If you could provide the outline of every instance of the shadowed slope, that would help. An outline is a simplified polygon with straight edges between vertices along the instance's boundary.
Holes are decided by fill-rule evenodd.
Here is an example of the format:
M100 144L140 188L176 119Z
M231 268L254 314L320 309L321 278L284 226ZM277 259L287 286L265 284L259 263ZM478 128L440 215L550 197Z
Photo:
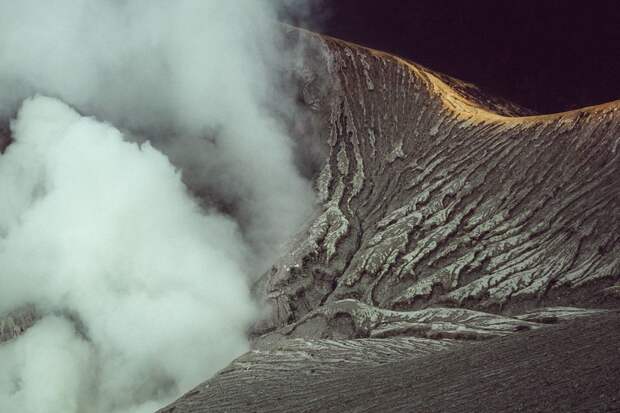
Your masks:
M211 380L198 387L161 413L198 412L319 412L388 412L411 411L440 412L535 412L539 411L602 412L620 410L620 390L617 373L620 368L620 314L615 312L606 315L580 319L568 323L495 340L491 343L429 346L424 342L401 344L401 350L409 346L409 354L389 353L389 344L385 343L384 358L378 363L375 355L378 344L365 346L366 359L347 362L334 356L334 351L308 342L306 350L314 348L324 364L331 363L332 369L322 369L297 353L296 364L290 364L290 350L275 349L270 353L255 352L239 359Z

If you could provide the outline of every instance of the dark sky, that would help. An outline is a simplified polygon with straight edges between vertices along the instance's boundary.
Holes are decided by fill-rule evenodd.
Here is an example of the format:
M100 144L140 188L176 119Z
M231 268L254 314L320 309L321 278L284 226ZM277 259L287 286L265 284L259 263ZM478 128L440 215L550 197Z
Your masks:
M476 84L486 91L506 98L541 113L555 112L620 99L620 1L531 0L316 0L309 29L375 48L395 53L433 69Z

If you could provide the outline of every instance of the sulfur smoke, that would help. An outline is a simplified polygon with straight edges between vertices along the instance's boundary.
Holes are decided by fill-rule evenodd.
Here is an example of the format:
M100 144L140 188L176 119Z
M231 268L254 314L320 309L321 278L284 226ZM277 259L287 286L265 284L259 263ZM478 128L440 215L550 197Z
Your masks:
M309 183L300 176L293 159L293 143L286 135L280 117L293 115L290 97L281 88L277 73L291 56L282 55L276 20L284 2L253 0L176 0L61 0L53 2L0 0L0 117L11 118L12 143L0 157L0 317L32 305L41 319L21 336L0 346L0 411L68 413L151 412L180 395L248 349L246 331L259 311L249 295L249 283L279 251L279 246L290 237L311 210L313 198Z
M313 195L307 182L300 178L293 164L292 143L272 114L273 109L283 112L292 105L289 97L278 88L278 70L286 60L275 21L277 14L292 0L58 0L46 5L38 0L0 0L0 117L12 115L23 99L37 93L59 98L88 115L93 115L151 141L184 171L184 179L196 189L216 194L220 203L233 212L262 264L274 256L270 248L283 243L309 210ZM295 8L304 3L294 0Z

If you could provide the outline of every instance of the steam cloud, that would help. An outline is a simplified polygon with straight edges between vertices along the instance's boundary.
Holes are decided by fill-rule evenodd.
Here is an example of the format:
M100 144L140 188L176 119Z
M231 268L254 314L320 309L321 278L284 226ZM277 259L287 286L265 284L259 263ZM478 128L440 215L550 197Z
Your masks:
M0 117L16 117L11 124L13 142L0 157L0 317L27 305L34 305L42 318L20 337L0 345L0 411L70 413L151 412L215 372L247 348L246 330L258 313L249 293L250 278L260 273L311 210L314 198L308 182L299 175L293 160L293 145L273 112L284 113L291 102L279 86L276 74L283 61L275 19L283 1L228 0L62 0L44 4L38 0L0 1Z

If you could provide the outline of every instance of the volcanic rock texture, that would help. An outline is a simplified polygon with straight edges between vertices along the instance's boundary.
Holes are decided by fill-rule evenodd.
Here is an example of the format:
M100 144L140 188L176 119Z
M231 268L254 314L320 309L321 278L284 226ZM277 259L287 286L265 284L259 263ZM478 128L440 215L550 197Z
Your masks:
M620 316L616 311L620 295L620 102L558 114L537 115L510 103L486 96L473 86L390 55L318 35L289 29L290 43L304 42L305 65L291 69L304 113L290 129L315 153L324 155L313 178L320 205L314 217L288 246L288 252L256 283L255 292L271 310L253 329L253 350L161 412L170 413L232 411L608 411L620 408ZM0 334L10 337L19 329L14 318L1 324Z

